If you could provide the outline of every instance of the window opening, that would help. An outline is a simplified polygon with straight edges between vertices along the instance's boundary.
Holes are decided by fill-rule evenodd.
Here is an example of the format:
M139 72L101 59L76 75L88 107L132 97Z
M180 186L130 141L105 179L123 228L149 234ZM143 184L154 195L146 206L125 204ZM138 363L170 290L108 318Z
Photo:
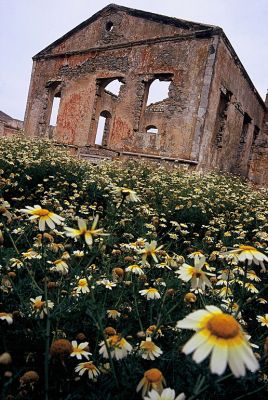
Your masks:
M60 95L58 95L53 98L53 102L51 114L50 119L49 125L56 126L57 122L58 113L60 104Z
M216 143L217 147L221 148L222 147L223 137L226 125L228 113L228 108L229 106L232 93L227 90L228 89L222 88L220 93L220 97L219 102L217 114L216 129Z
M246 143L248 132L249 126L252 120L246 112L244 115L243 124L240 137L240 145L244 145L242 144Z
M116 79L112 81L105 87L105 91L114 95L118 97L118 96L120 92L121 86L122 88L123 83L121 82L117 79Z
M111 32L114 28L114 26L112 22L110 21L109 20L106 24L106 31Z
M168 98L169 96L169 92L170 80L165 80L155 79L151 84L149 88L149 91L146 106L157 103L162 101Z
M95 144L105 146L107 146L110 127L111 115L108 111L104 111L100 113L97 130L95 142Z
M146 131L147 133L151 133L156 134L158 133L158 128L156 126L150 125L151 126L147 126Z
M256 143L256 141L258 137L260 130L260 128L259 127L255 125L253 133L253 138L252 145L254 146Z

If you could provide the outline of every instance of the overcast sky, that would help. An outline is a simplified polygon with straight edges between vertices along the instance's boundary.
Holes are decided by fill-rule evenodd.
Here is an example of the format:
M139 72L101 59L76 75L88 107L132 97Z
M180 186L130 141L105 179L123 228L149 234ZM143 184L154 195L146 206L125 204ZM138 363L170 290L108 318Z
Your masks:
M113 1L97 0L0 0L0 57L1 61L0 78L0 109L15 118L23 119L25 110L32 65L32 56L102 8ZM146 0L113 0L117 4L174 17L221 26L227 35L260 94L264 99L268 86L268 53L267 49L268 33L268 0Z

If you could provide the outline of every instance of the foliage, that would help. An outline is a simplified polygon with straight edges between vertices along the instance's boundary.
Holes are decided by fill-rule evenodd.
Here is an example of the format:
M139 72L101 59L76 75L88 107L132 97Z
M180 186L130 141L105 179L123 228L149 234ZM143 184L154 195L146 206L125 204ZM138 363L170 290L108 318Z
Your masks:
M267 309L267 273L262 273L259 265L248 266L236 259L221 257L228 249L243 245L253 246L264 255L268 253L267 190L263 189L256 191L246 182L232 175L190 173L177 167L131 161L125 162L117 161L95 165L76 159L47 141L21 139L2 139L0 150L0 228L2 232L0 252L1 262L0 276L0 354L6 352L11 355L12 363L0 362L1 395L3 399L117 399L136 399L141 397L136 388L145 371L155 367L161 371L168 387L174 388L177 394L184 392L187 399L233 399L252 398L265 399L267 395L267 335L268 323L261 325L256 316L264 316ZM215 305L236 317L258 348L254 350L260 363L260 370L237 379L228 370L220 377L210 372L208 360L198 365L180 350L192 333L176 328L176 323L191 312L202 308L206 305ZM52 352L53 346L59 338L88 344L90 357L100 374L91 380L87 372L80 376L75 370L78 364L87 361L85 357L80 360L66 352ZM195 251L207 257L204 269L211 281L211 286L202 289L180 279L178 272L184 263L193 265ZM39 231L37 219L30 220L21 210L36 205L66 219L64 223L44 232ZM133 348L117 361L110 351L105 359L99 351L102 346L106 347L111 335L107 327L114 328L119 338L124 338ZM152 361L144 358L140 346L147 336L164 352ZM84 230L76 235L66 236L65 226L79 230L78 221L83 219L92 233L93 246L86 245ZM150 300L139 292L153 287L160 294L160 298ZM132 265L138 265L143 273L138 274L125 270ZM39 378L25 379L24 373L34 370ZM195 294L195 301L189 302L185 296L189 292ZM92 226L96 214L99 218L96 234ZM42 303L39 308L33 305L38 296L42 296ZM112 318L108 310L118 310L117 317ZM12 317L12 325L2 316L6 313ZM62 269L59 261L68 265ZM259 280L252 277L253 270ZM147 329L154 324L156 329Z

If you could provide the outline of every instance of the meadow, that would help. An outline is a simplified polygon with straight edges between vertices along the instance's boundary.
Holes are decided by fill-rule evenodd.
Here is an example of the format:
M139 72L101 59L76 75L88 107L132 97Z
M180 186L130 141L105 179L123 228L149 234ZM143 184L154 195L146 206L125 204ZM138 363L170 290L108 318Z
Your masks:
M74 157L45 140L30 140L21 138L1 138L0 154L0 397L4 400L24 399L67 400L128 399L163 400L268 399L268 277L268 189L254 187L239 177L215 172L202 174L168 166L137 161L115 161L94 165Z

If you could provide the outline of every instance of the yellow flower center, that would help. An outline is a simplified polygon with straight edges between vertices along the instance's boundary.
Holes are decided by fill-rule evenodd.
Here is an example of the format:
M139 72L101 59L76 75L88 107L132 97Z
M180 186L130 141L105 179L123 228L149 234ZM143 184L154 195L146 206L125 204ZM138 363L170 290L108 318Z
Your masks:
M80 287L84 287L88 286L87 281L84 277L83 279L80 279L78 283L78 284Z
M200 278L203 274L203 272L198 269L194 269L193 272L193 276L197 277L195 278Z
M96 368L94 364L90 362L86 362L85 364L84 362L83 368L85 368L89 370L95 370Z
M151 327L150 325L146 331L149 335L149 333L154 333L156 329L156 325L151 325Z
M114 335L109 338L109 342L111 346L116 346L118 343L119 345L119 343L121 339L118 335Z
M155 344L153 342L149 341L144 341L142 344L142 348L147 350L149 351L153 351L155 347Z
M147 293L157 293L158 292L157 289L153 288L149 288L147 291Z
M33 210L32 213L33 215L37 215L41 217L43 216L47 216L50 213L49 210L45 209L35 209L37 210Z
M148 380L148 382L152 383L161 382L162 379L162 375L161 371L155 368L151 368L153 369L148 370L144 373L144 377Z
M9 314L4 312L0 312L0 317L5 317L9 315Z
M37 309L43 308L42 307L45 303L45 301L40 300L36 300L34 304L34 307Z
M225 339L230 339L235 337L239 334L240 328L240 327L237 321L231 315L223 314L217 314L213 316L212 316L208 322L207 323L207 327L208 329L214 336Z
M256 248L255 248L251 246L244 245L240 245L239 248L240 249L244 251L249 250L255 250L256 252Z

